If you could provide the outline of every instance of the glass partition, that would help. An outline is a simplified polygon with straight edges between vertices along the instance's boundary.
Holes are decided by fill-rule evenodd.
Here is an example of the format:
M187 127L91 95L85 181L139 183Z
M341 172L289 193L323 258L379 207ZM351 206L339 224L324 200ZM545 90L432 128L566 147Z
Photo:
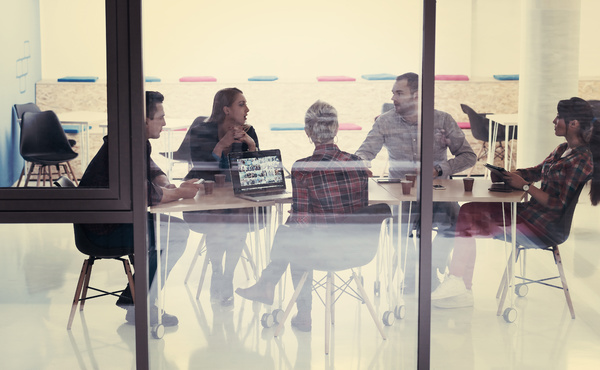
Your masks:
M178 184L187 179L220 180L216 174L225 176L225 187L214 186L213 195L206 195L203 186L193 205L183 210L162 205L155 210L185 220L191 229L187 247L166 281L166 312L179 318L178 330L166 330L163 357L151 360L155 367L162 360L174 367L215 366L234 368L249 366L265 368L341 366L417 368L418 279L417 198L419 178L404 199L399 181L420 172L420 80L409 75L397 83L396 76L409 72L421 73L422 9L421 1L350 3L340 1L293 4L269 1L250 7L242 2L222 4L190 1L167 4L148 0L144 4L144 68L147 78L146 89L163 93L166 124L159 140L152 140L154 160L169 172L173 183ZM327 271L313 271L305 285L312 286L312 303L303 291L279 330L278 326L306 266L314 266L314 260L301 258L302 249L314 245L313 253L322 253L321 263L360 259L361 251L352 249L368 235L363 248L378 248L371 260L353 264L364 292L355 286L350 270L339 271L335 279L335 324L324 331ZM375 229L364 220L343 235L334 226L325 227L331 234L310 237L295 229L307 220L324 226L365 204L387 203L396 217L381 230L381 220ZM251 204L235 202L234 188L242 192L270 186L281 173L287 183L287 201L255 211ZM302 159L319 170L339 164L358 166L358 171L331 170L322 186L300 169ZM240 174L230 173L227 152L236 152L236 144L227 141L227 129L245 128L238 141L245 155L231 165ZM278 255L293 238L293 256L286 260ZM317 163L322 152L344 151ZM323 115L338 123L337 127L326 126ZM412 206L410 235L405 219ZM373 314L361 299L363 295L372 304ZM332 206L322 199L330 192ZM315 134L313 124L327 132ZM325 347L330 357L322 357ZM280 157L271 152L278 148ZM273 163L278 165L270 176ZM342 194L335 194L338 185Z

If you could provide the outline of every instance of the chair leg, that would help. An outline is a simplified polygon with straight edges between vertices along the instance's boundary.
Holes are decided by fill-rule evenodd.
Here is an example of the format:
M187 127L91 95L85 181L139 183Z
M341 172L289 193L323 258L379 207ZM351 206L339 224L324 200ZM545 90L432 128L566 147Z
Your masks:
M74 318L77 306L79 302L80 295L82 290L83 283L85 279L87 273L88 265L88 259L85 259L82 266L75 293L67 326L67 330L71 330L72 323Z
M327 272L326 288L325 309L325 355L329 354L330 341L332 320L332 294L333 276L333 272Z
M24 186L24 187L28 187L28 183L36 165L33 163L31 163L30 166L29 170L25 179ZM39 185L39 173L40 169L38 169L38 187Z
M22 170L17 185L17 187L19 187L21 182L23 179L25 175L26 164L25 166L25 163Z
M133 276L131 270L131 266L128 260L124 259L123 258L123 263L125 271L126 274L128 279L132 300L135 305L135 289Z
M198 288L197 287L196 299L199 299L202 289L206 275L207 270L209 262L209 259L207 255L206 255L204 259L200 278Z
M385 341L387 339L385 335L381 321L377 319L376 313L373 306L371 302L368 298L365 290L362 284L354 271L352 271L354 280L361 295L370 313L372 318L382 337Z
M247 259L254 274L255 278L259 279L258 278L259 274L259 270L258 272L256 264L254 261L251 253L249 249L247 244L245 242L243 249L243 250L246 255ZM247 278L249 281L249 277L247 274Z
M559 273L563 289L565 296L570 312L572 319L575 319L575 314L574 309L569 290L566 279L558 246L554 246L553 251L555 260Z
M198 245L197 250L192 260L187 272L186 276L184 280L184 284L187 284L188 281L194 268L198 258L202 253L204 249L205 243L205 235L203 234L201 239Z
M507 263L507 268L505 269L504 278L504 289L502 289L502 292L500 300L498 303L497 316L501 316L503 313L503 309L505 300L508 292L510 288L509 283L509 281L508 281L513 274L512 263L510 263L510 259ZM509 258L513 258L512 257L512 251L511 254Z
M81 295L80 311L83 311L87 294L88 289L93 267L94 261L93 257L90 257L89 259L86 276L85 277L83 288Z
M67 175L71 177L71 178L77 187L78 185L78 181L76 176L74 172L70 163L71 162L66 162L66 171Z
M497 300L501 295L502 294L504 289L508 289L507 284L507 278L506 280L507 269L504 269L503 275L500 282L496 296ZM521 249L517 248L516 259L516 261L518 261L520 256ZM512 252L507 262L507 267L508 267L510 263L510 259L512 258Z
M281 332L286 321L292 309L294 304L295 304L304 284L307 279L309 272L305 272L302 276L294 292L290 301L287 306L282 319L279 323L274 333L274 337L278 337Z

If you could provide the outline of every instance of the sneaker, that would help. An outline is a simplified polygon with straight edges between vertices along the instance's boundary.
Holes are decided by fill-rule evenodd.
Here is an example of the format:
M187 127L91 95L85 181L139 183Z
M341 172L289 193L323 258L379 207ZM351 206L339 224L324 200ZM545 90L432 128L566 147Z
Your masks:
M446 309L453 308L459 308L472 307L474 304L473 294L471 290L466 290L466 292L462 294L455 296L437 300L432 301L432 305L438 308Z
M179 321L177 317L173 315L167 314L165 311L162 316L162 326L168 327L177 326ZM153 305L150 308L149 316L150 314L150 326L154 326L154 325L158 324L158 307ZM128 324L135 325L135 311L133 305L127 311L126 316L126 320Z
M310 316L300 315L295 315L291 320L291 326L296 329L303 332L310 332L311 330L312 321Z
M463 280L461 277L457 277L453 275L448 275L444 280L437 288L436 290L432 292L431 299L434 300L438 300L461 295L467 292L467 290Z
M268 305L272 305L274 300L274 293L275 285L267 283L262 284L258 283L246 289L238 288L236 289L235 293L246 299L259 302Z

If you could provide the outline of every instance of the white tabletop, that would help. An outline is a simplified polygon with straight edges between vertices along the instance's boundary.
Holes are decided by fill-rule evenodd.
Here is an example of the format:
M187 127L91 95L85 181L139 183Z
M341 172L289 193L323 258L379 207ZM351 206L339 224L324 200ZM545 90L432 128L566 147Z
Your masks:
M519 117L518 113L514 113L516 114L490 114L486 115L486 118L505 125L518 125Z
M508 193L491 191L487 190L491 187L491 180L483 178L475 178L472 192L465 192L462 178L454 179L435 180L433 183L443 185L446 189L438 190L433 190L433 202L447 201L466 202L519 202L524 198L525 194L523 191L517 190ZM416 195L417 187L412 187L410 195L402 195L402 187L400 183L389 183L381 184L377 184L387 191L393 196L400 201L414 201L417 199Z

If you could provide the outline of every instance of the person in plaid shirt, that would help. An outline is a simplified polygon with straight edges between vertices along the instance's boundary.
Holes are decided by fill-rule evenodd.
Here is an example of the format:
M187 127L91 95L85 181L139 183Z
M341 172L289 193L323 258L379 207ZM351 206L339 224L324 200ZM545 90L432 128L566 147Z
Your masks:
M293 201L289 217L286 224L298 226L292 229L294 245L300 246L304 245L300 238L311 239L304 234L310 234L309 226L318 227L341 222L344 217L368 205L368 169L360 157L341 151L334 142L338 129L337 111L328 103L317 101L308 110L305 117L305 131L310 140L316 145L312 156L297 161L292 168ZM271 254L272 260L263 272L258 282L254 285L245 289L237 288L236 293L244 298L273 305L275 286L290 264L293 282L296 287L305 271L293 263L293 257L280 253L286 243L279 244L275 243ZM301 331L311 331L312 284L305 284L297 300L298 313L291 321L292 326ZM308 281L312 281L312 271L308 276Z
M521 189L529 194L530 200L517 206L517 240L540 244L538 236L547 234L559 220L569 204L574 198L579 187L592 177L592 189L590 195L592 204L596 205L600 199L598 188L597 174L592 175L596 167L596 172L600 172L600 165L594 166L594 159L599 160L600 156L591 154L593 150L598 150L598 142L599 128L595 126L595 120L591 107L585 100L575 97L568 100L561 100L558 104L558 113L553 122L555 134L566 138L566 143L562 143L539 165L506 173L502 180L515 189ZM510 205L501 203L468 203L461 206L456 229L457 237L448 277L444 281L432 294L432 302L436 307L445 308L467 307L473 305L472 284L476 253L476 245L474 237L492 237L503 234L503 217L510 222ZM532 185L535 182L540 182L539 186Z

